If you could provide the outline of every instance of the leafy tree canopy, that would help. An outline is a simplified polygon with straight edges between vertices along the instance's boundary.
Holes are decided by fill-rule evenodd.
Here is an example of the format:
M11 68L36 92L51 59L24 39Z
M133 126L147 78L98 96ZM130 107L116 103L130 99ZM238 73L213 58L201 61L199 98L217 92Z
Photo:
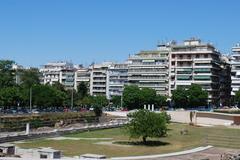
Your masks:
M113 96L111 100L111 102L112 102L114 107L118 107L118 109L121 105L121 96Z
M39 69L32 68L31 69L25 70L23 70L23 72L21 76L22 85L28 88L32 87L35 84L40 84L39 76L40 74L38 70Z
M201 86L196 84L192 84L189 88L179 87L175 90L174 90L172 95L172 99L174 102L174 106L178 108L196 107L201 106L206 106L207 104L208 95L207 91L203 90Z
M240 90L238 90L235 95L234 99L235 103L238 103L236 104L240 105Z
M128 125L127 123L126 129L130 136L130 138L142 138L144 144L147 144L147 138L150 137L152 138L157 137L161 137L166 136L167 132L167 121L165 113L156 113L144 109L128 114L128 116L130 119L130 121Z
M140 90L138 86L134 85L128 85L130 86L126 86L124 87L123 96L123 106L129 109L129 110L139 108L143 107L142 106L140 94Z
M144 88L140 89L138 86L134 85L128 85L130 86L125 86L123 93L123 106L128 108L130 110L135 109L139 109L143 108L144 104L155 104L156 107L161 107L165 105L166 105L166 101L167 99L166 97L161 95L157 95L155 90L150 88Z
M13 69L12 71L12 65L16 62L9 60L0 60L0 88L13 86L15 83L15 78L14 80L15 72Z
M88 95L88 88L87 83L83 82L80 82L80 83L77 88L77 95L79 99L82 99Z

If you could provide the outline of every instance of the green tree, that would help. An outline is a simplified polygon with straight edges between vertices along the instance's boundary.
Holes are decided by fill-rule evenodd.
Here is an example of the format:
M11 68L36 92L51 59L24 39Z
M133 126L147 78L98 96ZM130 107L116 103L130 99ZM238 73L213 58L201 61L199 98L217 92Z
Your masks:
M67 97L65 92L60 91L51 86L47 85L35 85L37 86L33 86L33 92L32 90L33 100L33 105L35 105L42 108L42 107L46 108L47 107L59 106L63 106L66 98Z
M14 79L15 73L14 69L13 71L12 69L12 65L16 62L9 60L0 60L0 88L9 87L14 85L15 83Z
M111 100L111 101L113 104L113 106L119 108L121 105L121 96L113 96Z
M16 86L11 86L13 87L9 87L1 88L0 91L0 104L5 107L10 107L15 106L15 107L19 105L20 105L20 102L21 104L23 100L22 97L20 90L20 88Z
M174 102L174 106L180 108L180 107L184 108L191 107L206 106L207 104L208 95L207 91L203 90L201 86L196 84L191 84L191 86L189 86L189 88L178 87L177 89L173 91L172 99Z
M240 90L238 90L235 94L234 100L236 105L236 103L237 103L239 107L240 103Z
M130 86L126 86L124 87L123 96L123 106L129 109L129 110L138 108L142 108L142 104L141 100L140 91L139 87L135 85L128 85Z
M94 111L96 115L97 116L101 116L102 112L102 108L107 106L109 102L108 101L106 97L104 96L93 96L92 99L92 105L94 109Z
M58 90L64 92L66 92L66 89L65 91L64 85L59 82L56 82L51 86Z
M156 90L155 90L151 88L142 88L140 91L139 95L140 95L141 106L143 106L144 104L148 105L146 104L154 104L156 99Z
M189 106L194 107L203 106L207 106L207 103L208 95L207 91L203 90L201 86L196 84L192 84L189 88L188 91L189 97L188 95L189 101L188 99L189 103Z
M177 87L177 89L173 91L172 95L172 99L174 103L174 106L178 108L187 108L189 104L188 99L189 101L188 96L189 96L188 92L185 88L181 87Z
M87 83L83 82L80 82L80 83L77 88L77 97L80 99L82 99L88 95L88 88Z
M165 96L160 95L156 95L155 100L156 107L160 108L164 106L167 106L167 97Z
M91 104L92 106L93 99L92 101L92 96L87 96L85 97L81 100L80 100L78 105L80 105L86 108L90 108Z
M33 86L33 85L40 84L40 77L39 79L40 74L38 70L39 69L34 68L30 68L32 69L23 70L21 77L22 85L25 87L29 88Z
M147 138L150 137L150 138L159 137L165 136L167 133L167 123L166 116L162 113L157 113L148 111L148 110L143 109L129 114L128 115L129 119L130 117L130 122L127 124L126 129L130 136L130 138L142 138L144 144L147 144Z

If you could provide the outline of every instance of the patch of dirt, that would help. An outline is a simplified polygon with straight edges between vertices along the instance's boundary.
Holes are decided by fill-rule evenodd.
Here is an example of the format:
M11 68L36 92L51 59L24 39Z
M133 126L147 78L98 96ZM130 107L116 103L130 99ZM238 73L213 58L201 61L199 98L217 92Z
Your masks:
M98 142L94 144L103 145L115 146L120 147L133 147L131 145L119 144L114 143L114 141L101 141L103 142Z

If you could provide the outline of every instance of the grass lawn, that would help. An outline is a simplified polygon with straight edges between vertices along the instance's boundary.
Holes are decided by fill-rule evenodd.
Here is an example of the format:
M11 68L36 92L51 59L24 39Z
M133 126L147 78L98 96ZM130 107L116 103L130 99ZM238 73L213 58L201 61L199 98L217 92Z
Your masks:
M156 139L147 139L149 140L160 141L168 144L155 146L129 145L115 145L105 144L106 142L117 141L141 141L134 139L129 140L129 138L122 128L109 129L78 133L65 135L65 137L93 138L113 138L113 140L53 140L41 139L28 141L24 141L27 143L21 143L17 145L23 148L49 147L63 151L64 156L74 156L83 154L87 153L102 154L109 156L107 157L124 156L131 156L140 155L157 154L166 153L184 150L189 149L196 147L205 145L205 140L206 135L212 135L216 134L220 136L236 136L240 135L240 129L232 129L224 127L200 127L190 126L186 124L181 124L173 123L168 126L169 130L168 135L169 136ZM188 129L188 135L181 135L180 132L183 129ZM95 143L103 142L104 144L97 144Z

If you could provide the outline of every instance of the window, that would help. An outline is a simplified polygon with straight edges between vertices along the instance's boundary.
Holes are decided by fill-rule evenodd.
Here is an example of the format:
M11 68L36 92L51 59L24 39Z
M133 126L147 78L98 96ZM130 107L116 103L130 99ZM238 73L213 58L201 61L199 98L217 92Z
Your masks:
M196 58L199 58L199 55L196 55Z
M204 58L208 58L208 54L206 54L205 53Z
M41 154L40 153L40 158L43 159L47 159L48 158L47 155Z

